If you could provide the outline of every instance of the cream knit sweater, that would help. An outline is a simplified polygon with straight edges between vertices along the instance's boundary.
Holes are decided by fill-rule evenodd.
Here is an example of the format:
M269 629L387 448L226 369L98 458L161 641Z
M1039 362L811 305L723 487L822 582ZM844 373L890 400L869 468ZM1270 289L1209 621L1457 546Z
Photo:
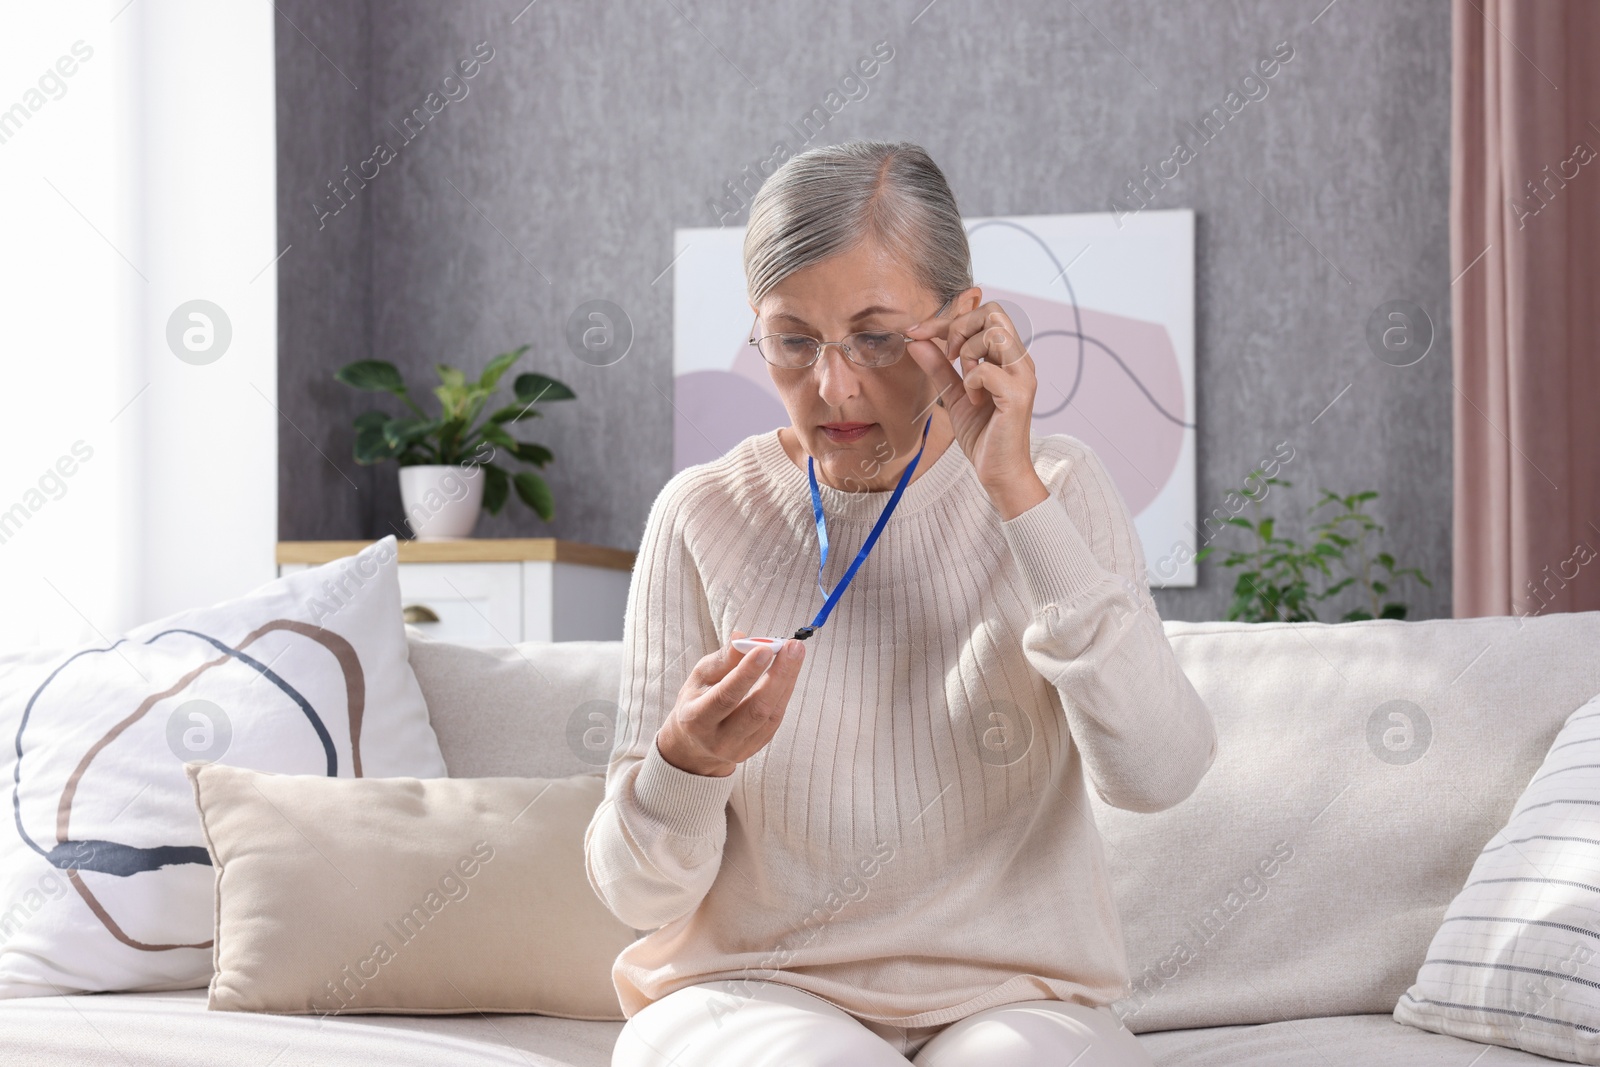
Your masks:
M994 1005L1038 998L1105 1005L1130 993L1124 943L1086 788L1118 808L1151 813L1177 804L1192 793L1217 753L1213 719L1176 662L1145 584L1143 554L1124 503L1097 455L1070 435L1032 437L1033 464L1052 495L1010 521L1002 521L956 441L913 479L876 545L822 628L813 636L784 720L770 744L727 777L696 776L666 763L653 740L694 663L726 642L731 631L786 636L812 619L824 599L816 583L819 552L806 477L772 431L747 438L719 459L675 474L651 506L626 605L619 727L603 799L585 835L589 881L620 920L648 933L620 954L612 973L626 1015L690 983L740 979L782 981L822 997L858 1017L905 1027L939 1026ZM824 581L833 589L891 494L845 492L819 482L831 545Z

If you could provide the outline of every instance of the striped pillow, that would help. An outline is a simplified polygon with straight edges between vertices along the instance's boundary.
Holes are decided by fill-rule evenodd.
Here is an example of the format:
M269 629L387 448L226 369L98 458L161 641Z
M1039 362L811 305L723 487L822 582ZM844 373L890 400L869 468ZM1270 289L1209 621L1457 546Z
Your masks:
M1507 824L1482 850L1464 887L1449 906L1414 983L1395 1005L1394 1020L1432 1031L1584 1064L1600 1064L1600 695L1571 714L1517 803Z

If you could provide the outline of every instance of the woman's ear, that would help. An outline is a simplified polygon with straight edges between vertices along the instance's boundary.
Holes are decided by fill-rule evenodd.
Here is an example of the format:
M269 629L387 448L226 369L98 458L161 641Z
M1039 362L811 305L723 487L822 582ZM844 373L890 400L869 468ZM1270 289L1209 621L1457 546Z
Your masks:
M981 287L974 285L958 294L952 305L952 309L959 314L965 314L977 308L982 303L983 295Z
M972 286L956 295L952 300L950 306L947 310L946 317L965 314L977 308L982 303L982 289L977 286ZM947 352L946 342L945 338L929 338L942 353Z

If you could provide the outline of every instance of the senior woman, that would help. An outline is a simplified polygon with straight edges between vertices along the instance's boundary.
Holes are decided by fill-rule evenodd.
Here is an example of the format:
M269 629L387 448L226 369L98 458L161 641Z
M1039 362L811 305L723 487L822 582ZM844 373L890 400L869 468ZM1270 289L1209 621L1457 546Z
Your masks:
M612 973L628 1021L613 1053L613 1067L967 1065L1146 1066L1152 1063L1107 1005L1131 992L1122 935L1086 787L1119 809L1158 812L1189 796L1216 756L1214 721L1176 662L1147 589L1141 548L1126 507L1098 457L1075 437L1031 433L1036 369L1006 313L972 284L966 234L945 177L922 149L908 143L852 142L797 154L767 179L752 204L743 255L757 343L791 424L744 440L719 459L678 472L648 514L626 609L619 729L602 801L586 833L589 881L620 920L647 933L620 955ZM797 637L742 653L735 638Z

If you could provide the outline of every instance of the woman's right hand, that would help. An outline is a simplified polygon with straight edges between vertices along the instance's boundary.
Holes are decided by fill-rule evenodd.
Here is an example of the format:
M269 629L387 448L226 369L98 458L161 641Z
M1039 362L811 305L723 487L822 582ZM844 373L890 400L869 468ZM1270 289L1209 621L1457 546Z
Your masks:
M683 771L706 776L728 776L740 764L768 744L781 723L805 656L802 641L786 639L777 655L762 647L745 654L731 647L731 639L747 636L735 629L728 645L700 659L682 686L675 705L656 736L656 746L669 764Z

